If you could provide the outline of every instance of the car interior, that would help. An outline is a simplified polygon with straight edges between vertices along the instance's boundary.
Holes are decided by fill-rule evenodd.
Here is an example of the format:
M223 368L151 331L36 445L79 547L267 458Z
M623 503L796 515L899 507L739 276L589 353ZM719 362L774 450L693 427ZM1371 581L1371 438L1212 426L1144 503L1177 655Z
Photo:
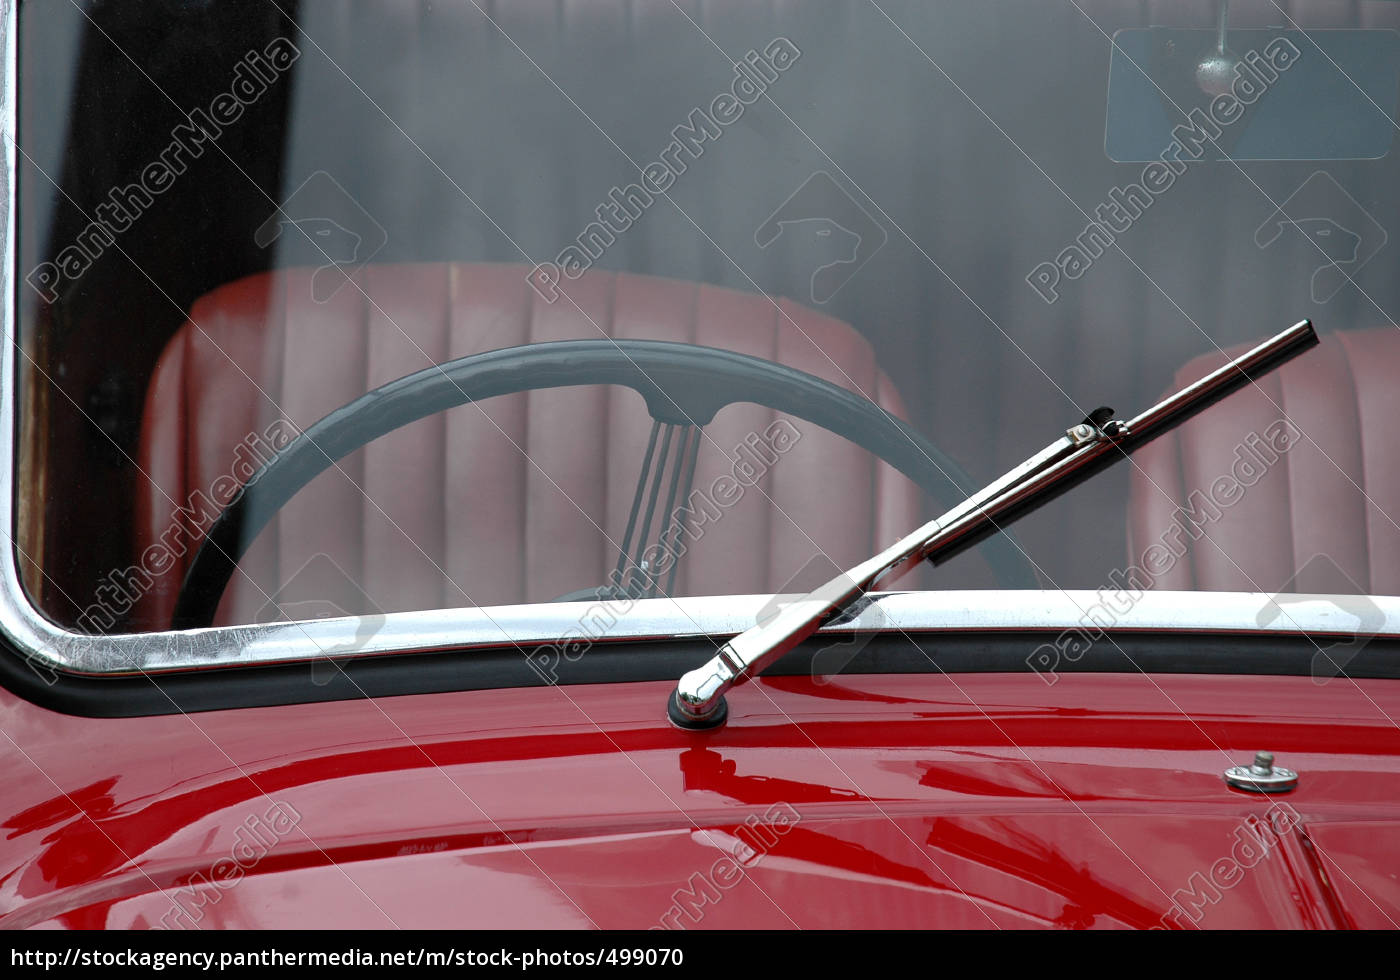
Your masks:
M1400 290L1384 243L1320 303L1311 278L1323 261L1305 233L1258 245L1255 229L1319 171L1383 229L1400 215L1393 154L1376 159L1200 161L1050 303L1026 279L1080 233L1093 204L1143 171L1105 154L1106 88L1114 33L1152 26L1211 29L1215 3L1136 0L839 4L815 0L503 0L478 5L409 0L228 5L167 0L146 4L21 4L19 258L26 269L73 241L112 187L129 184L189 111L228 87L230 64L279 35L295 37L301 56L80 279L51 299L20 286L20 547L25 585L45 616L71 625L110 570L130 565L175 522L182 553L111 631L164 630L201 530L181 523L180 506L227 471L239 442L281 416L302 428L378 386L437 363L510 346L598 338L667 340L737 351L810 373L872 400L959 464L970 489L1000 474L1102 404L1130 415L1265 336L1306 317L1317 324L1323 346L1016 525L1014 536L1043 589L1099 589L1170 527L1184 502L1234 466L1238 447L1287 412L1303 436L1224 516L1186 543L1189 555L1151 582L1155 589L1396 593L1400 587L1400 446L1390 424L1400 413ZM298 494L254 541L220 607L218 624L260 622L314 599L347 613L545 602L604 583L627 527L652 421L635 391L597 386L525 392L453 408L402 428L353 453ZM800 441L684 556L671 595L722 595L804 590L938 514L936 500L866 449L799 421ZM789 37L801 56L713 140L555 302L530 282L533 268L576 241L610 191L634 182L692 113L732 83L735 61ZM1241 28L1400 29L1400 2L1234 0L1229 21ZM693 468L703 488L778 414L734 404L707 426ZM902 588L985 589L1003 584L984 551L905 579Z

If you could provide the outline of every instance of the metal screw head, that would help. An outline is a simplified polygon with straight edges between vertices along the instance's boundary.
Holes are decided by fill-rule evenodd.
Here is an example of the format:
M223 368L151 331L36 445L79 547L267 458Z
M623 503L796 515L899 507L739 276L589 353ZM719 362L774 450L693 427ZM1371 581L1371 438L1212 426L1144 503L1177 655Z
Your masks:
M1252 764L1232 767L1226 770L1223 775L1227 784L1234 788L1251 792L1266 793L1279 793L1292 791L1297 786L1298 774L1291 770L1273 765L1274 757L1272 753L1261 751L1256 753Z

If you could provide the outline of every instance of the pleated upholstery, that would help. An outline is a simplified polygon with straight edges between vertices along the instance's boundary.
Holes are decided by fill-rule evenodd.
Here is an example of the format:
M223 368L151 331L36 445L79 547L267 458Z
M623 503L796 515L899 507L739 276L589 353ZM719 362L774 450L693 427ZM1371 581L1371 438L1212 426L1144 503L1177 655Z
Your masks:
M1157 588L1256 591L1277 591L1298 572L1295 592L1396 594L1400 587L1400 451L1393 434L1400 416L1400 330L1389 326L1331 334L1310 352L1136 454L1130 513L1130 560L1138 562L1147 549L1167 537L1184 555L1156 579ZM1176 374L1177 386L1190 382L1246 346L1191 361ZM1186 524L1179 507L1203 515L1199 536L1171 533L1172 526ZM1240 490L1215 482L1239 479Z

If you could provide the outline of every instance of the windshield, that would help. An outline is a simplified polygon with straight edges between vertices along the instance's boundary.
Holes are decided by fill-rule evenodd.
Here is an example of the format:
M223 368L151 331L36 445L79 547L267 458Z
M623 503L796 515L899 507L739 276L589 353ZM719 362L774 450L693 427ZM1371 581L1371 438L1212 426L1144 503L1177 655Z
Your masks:
M182 625L183 579L223 509L246 497L267 513L230 531L228 588L202 599L209 624L238 625L442 609L803 592L882 550L1106 404L1127 418L1302 318L1316 323L1320 346L954 561L901 579L899 589L1242 593L1237 619L1263 627L1285 620L1294 594L1328 594L1356 629L1379 630L1382 598L1400 592L1397 285L1388 231L1398 207L1392 148L1400 61L1400 3L849 2L612 2L120 3L31 0L18 11L16 548L23 587L46 618L81 633L144 633ZM261 481L265 467L305 432L319 433L304 484Z

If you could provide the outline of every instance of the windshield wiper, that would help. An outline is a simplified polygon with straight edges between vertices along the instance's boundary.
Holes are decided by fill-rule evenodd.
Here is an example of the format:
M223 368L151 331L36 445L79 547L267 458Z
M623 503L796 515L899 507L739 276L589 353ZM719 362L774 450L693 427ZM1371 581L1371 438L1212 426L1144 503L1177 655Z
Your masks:
M1112 419L1113 411L1102 407L1043 449L946 513L909 534L884 551L784 607L778 614L730 639L707 664L682 676L667 708L671 721L684 729L703 729L721 726L727 714L725 691L754 677L833 618L837 618L868 591L888 586L924 559L937 565L982 541L1091 476L1318 343L1311 321L1303 320L1126 422Z

